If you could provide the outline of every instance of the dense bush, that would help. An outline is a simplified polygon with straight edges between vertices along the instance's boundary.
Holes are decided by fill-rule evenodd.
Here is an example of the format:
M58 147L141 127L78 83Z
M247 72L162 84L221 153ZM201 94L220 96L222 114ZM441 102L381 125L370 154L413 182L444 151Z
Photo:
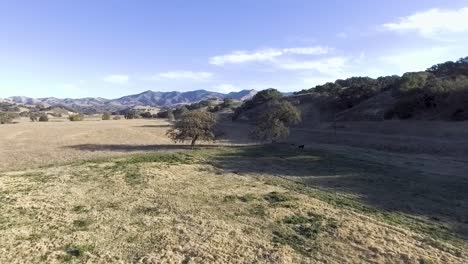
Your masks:
M8 124L13 122L13 118L14 119L18 117L18 114L15 113L1 112L0 113L0 124Z
M110 120L111 118L111 117L110 113L106 112L102 115L102 120Z
M161 111L156 114L156 118L168 118L168 115L169 111L173 112L170 110L164 110L166 111Z
M149 112L142 112L144 113L140 113L140 116L143 118L148 118L146 119L151 118L154 116Z
M41 115L39 118L39 122L48 122L49 120L48 116L46 115Z
M29 116L31 122L35 122L38 121L38 117L40 116L39 113L35 112L31 112L30 111Z
M69 116L69 120L74 122L77 121L82 121L84 120L84 116L81 114L74 114L76 115L71 115Z

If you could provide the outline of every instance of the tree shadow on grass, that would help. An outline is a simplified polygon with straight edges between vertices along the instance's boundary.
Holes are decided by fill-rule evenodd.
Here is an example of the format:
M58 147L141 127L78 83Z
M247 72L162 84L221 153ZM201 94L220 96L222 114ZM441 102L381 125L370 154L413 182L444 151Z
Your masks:
M464 239L468 239L468 179L464 177L449 177L436 174L425 173L408 168L399 168L372 163L316 150L299 151L295 148L282 146L278 147L273 146L263 147L257 146L219 153L211 160L212 164L226 170L240 174L258 173L275 176L280 176L301 182L308 186L322 189L332 193L337 192L356 195L358 200L372 207L388 212L399 212L417 216L425 216L430 223L444 224Z
M103 151L126 152L131 152L164 151L169 150L178 151L207 149L228 148L241 148L242 146L215 144L199 144L192 148L190 145L176 144L163 144L145 145L123 144L80 144L78 145L67 146L64 148L68 148L83 151Z
M188 145L171 144L155 145L119 145L82 144L68 147L84 151L116 151L120 152L161 151L191 152L195 155L203 153L203 161L229 172L247 176L254 174L285 177L295 181L299 181L307 186L324 190L332 194L336 192L351 194L364 204L386 212L404 213L416 216L425 216L431 223L445 224L464 239L468 239L468 179L464 177L450 177L427 173L408 168L400 168L378 164L317 150L307 149L303 151L288 145L249 146L223 145L197 145L194 150Z
M172 126L168 124L162 124L160 125L149 125L135 126L133 127L142 128L168 128Z

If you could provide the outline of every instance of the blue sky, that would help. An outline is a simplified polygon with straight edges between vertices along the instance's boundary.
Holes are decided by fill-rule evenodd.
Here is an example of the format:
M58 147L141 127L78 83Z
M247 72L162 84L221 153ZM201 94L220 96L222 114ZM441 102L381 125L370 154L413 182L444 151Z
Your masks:
M360 0L301 1L297 0L240 0L232 1L202 0L196 1L90 0L70 1L0 0L0 97L19 95L35 97L100 97L113 98L147 90L170 91L185 91L199 89L226 92L244 89L262 89L273 87L283 91L296 91L339 78L358 76L375 77L425 69L433 64L468 56L468 0L384 1Z

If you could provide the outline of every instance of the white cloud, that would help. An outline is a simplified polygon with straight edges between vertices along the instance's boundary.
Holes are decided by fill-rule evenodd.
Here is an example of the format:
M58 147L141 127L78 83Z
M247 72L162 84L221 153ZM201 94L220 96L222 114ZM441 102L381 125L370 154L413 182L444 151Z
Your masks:
M346 66L349 58L341 57L332 57L328 58L316 60L300 61L296 61L292 60L279 63L277 66L283 69L290 70L314 70L324 74L331 75L336 75L342 72Z
M317 46L310 47L298 47L279 49L271 48L254 51L235 51L229 54L222 55L211 57L209 61L211 64L221 66L227 64L234 64L250 62L257 62L272 61L276 58L285 55L289 54L296 55L323 55L328 53L331 49L327 47Z
M129 76L127 75L115 74L113 75L109 75L104 77L103 79L106 83L107 82L115 84L124 84L128 82L129 80Z
M161 73L155 75L150 78L154 80L169 79L182 79L198 81L202 81L210 79L213 75L212 73L208 72L203 72L183 71L171 71L167 72Z
M236 91L240 91L241 89L238 87L232 84L224 83L225 84L220 84L213 87L213 91L223 93L227 93Z
M399 32L418 32L421 36L429 38L439 38L448 34L468 32L468 7L454 10L432 9L425 11L416 13L407 17L400 18L398 22L384 24L383 28L387 30Z
M283 53L288 54L310 55L322 55L327 54L330 52L331 48L319 46L316 46L312 47L304 47L290 48L282 49Z

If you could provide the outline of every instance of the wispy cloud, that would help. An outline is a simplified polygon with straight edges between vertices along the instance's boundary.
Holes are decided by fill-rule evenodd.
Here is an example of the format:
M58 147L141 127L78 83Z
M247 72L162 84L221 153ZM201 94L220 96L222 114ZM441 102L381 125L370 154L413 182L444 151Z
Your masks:
M129 77L128 75L116 74L112 74L114 75L109 75L104 77L103 80L106 82L116 84L123 84L128 83L129 79Z
M151 77L152 80L171 79L180 79L198 81L202 81L207 80L212 78L213 74L209 72L204 72L184 71L171 71L167 72L159 73Z
M296 60L285 61L281 63L278 63L278 67L283 69L290 70L314 70L321 73L334 75L342 71L347 64L349 58L343 57L330 57L332 58L327 58L315 60L295 61Z
M236 64L250 62L257 62L272 61L276 58L287 54L294 55L323 55L328 53L331 49L327 47L317 46L313 46L311 47L296 47L280 49L274 48L270 48L253 51L235 51L228 54L211 57L209 60L210 64L221 66L227 64Z
M448 34L468 32L468 7L452 10L437 9L437 8L416 13L409 16L400 18L398 22L388 23L384 24L383 28L387 30L399 32L415 32L424 37L429 38L439 38Z

